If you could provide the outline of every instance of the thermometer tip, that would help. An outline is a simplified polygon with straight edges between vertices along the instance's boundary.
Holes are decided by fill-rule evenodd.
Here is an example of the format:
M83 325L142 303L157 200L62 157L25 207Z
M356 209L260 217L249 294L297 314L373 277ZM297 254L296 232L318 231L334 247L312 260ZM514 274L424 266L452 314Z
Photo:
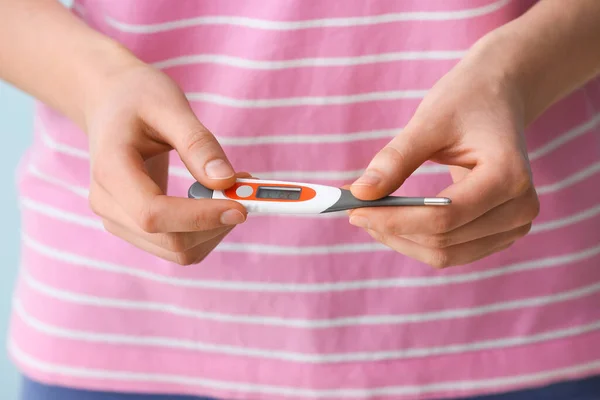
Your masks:
M427 205L446 205L451 204L451 200L448 198L425 198L424 200L424 204Z

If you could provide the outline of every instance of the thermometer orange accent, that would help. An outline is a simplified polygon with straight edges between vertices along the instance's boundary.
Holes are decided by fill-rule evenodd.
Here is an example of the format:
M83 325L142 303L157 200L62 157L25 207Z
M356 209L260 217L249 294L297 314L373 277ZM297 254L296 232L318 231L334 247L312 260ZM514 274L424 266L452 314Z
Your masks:
M223 191L224 195L229 198L235 200L249 200L262 201L283 202L281 201L290 202L300 202L310 200L316 196L316 191L310 187L281 184L271 184L263 182L259 183L249 182L238 182L230 188ZM258 198L256 197L259 187L264 188L278 188L301 189L300 195L299 199L295 200L286 199L282 200L275 198ZM247 197L239 197L236 192L240 186L250 186L253 190L251 195Z

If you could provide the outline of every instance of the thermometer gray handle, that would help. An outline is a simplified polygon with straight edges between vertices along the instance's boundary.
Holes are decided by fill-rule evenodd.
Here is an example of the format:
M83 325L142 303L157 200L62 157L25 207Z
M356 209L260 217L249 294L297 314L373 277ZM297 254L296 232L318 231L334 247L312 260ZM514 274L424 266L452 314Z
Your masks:
M370 207L410 206L437 205L447 205L451 203L451 200L447 198L440 198L408 197L388 196L380 199L369 201L361 200L355 197L349 190L341 189L341 196L337 202L322 212L324 213L348 210L352 209Z

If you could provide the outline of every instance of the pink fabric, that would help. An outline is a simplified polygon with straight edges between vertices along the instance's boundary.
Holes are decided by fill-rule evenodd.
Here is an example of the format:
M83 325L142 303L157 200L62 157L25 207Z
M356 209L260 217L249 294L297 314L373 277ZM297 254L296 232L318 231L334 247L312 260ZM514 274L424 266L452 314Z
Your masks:
M89 210L86 198L89 176L86 136L70 122L42 104L38 107L34 144L22 162L19 177L23 224L22 271L15 297L10 351L23 372L44 382L93 389L206 395L234 399L414 399L447 398L506 391L600 372L600 86L596 80L549 109L527 132L527 142L542 209L531 234L506 251L464 267L437 271L376 244L364 232L349 225L345 216L315 217L251 216L248 222L235 230L200 266L183 268L155 258L106 233L97 217ZM352 181L380 147L401 130L425 93L481 35L523 14L533 2L501 0L374 0L369 2L332 0L111 1L79 1L73 11L95 28L121 41L140 57L168 73L183 87L200 119L217 135L236 168L263 177L341 185ZM451 181L446 169L428 162L398 192L411 195L432 195ZM172 155L170 192L183 197L193 180L179 159Z

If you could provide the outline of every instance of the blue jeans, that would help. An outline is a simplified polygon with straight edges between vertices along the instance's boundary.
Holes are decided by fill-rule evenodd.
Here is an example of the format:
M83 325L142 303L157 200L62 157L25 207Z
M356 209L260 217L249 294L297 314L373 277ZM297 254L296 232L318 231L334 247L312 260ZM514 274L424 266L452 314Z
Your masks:
M20 400L218 400L202 397L198 397L171 395L131 394L86 391L44 385L25 378ZM555 384L546 387L502 394L455 400L600 400L600 376L586 379Z

